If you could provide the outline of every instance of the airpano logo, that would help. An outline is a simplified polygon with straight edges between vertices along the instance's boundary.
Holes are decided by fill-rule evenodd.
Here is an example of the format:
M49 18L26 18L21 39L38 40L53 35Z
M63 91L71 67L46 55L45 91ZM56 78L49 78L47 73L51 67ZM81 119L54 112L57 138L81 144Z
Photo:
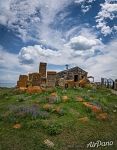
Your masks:
M87 148L95 148L104 147L108 147L113 145L113 141L109 141L105 142L99 140L95 142L92 142L91 140L91 142L87 144Z

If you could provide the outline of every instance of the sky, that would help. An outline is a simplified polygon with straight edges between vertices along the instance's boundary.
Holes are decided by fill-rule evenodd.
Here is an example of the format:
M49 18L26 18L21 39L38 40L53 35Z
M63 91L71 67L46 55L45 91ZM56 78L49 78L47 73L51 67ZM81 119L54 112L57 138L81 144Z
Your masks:
M69 64L69 68L77 66L87 71L89 76L94 76L96 81L100 81L101 77L116 79L117 77L117 0L0 0L0 83L16 83L20 74L27 74L33 72L38 72L39 62L48 62L48 70L53 70L60 71L64 69L66 64Z

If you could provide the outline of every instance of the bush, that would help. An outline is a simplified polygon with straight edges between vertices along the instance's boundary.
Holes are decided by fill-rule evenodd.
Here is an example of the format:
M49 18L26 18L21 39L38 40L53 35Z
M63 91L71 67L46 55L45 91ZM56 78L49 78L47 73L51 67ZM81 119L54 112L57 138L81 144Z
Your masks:
M87 113L92 113L92 112L91 108L86 107L85 109Z
M49 113L45 111L40 110L40 109L37 105L27 106L18 106L12 105L10 108L10 110L14 115L15 116L18 118L31 117L33 119L40 118L44 119L49 117Z
M16 123L17 121L16 117L12 114L7 115L9 116L3 116L3 121L10 123Z
M25 100L25 98L21 96L19 97L18 97L17 101L20 102L26 101Z
M61 124L53 123L55 124L52 124L47 127L47 131L49 135L56 135L61 133L62 132L62 128Z

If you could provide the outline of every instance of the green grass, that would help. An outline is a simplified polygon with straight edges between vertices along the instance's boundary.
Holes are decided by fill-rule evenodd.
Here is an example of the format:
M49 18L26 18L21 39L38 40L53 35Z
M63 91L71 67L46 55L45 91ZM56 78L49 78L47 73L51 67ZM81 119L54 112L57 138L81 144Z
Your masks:
M50 89L46 92L39 94L32 94L32 95L22 92L15 90L17 89L0 88L0 150L47 150L51 149L44 144L44 140L48 139L52 141L55 145L53 149L56 150L67 150L70 146L74 149L79 149L75 147L78 147L82 150L87 149L87 144L91 141L95 141L99 140L104 141L113 141L115 145L108 147L100 147L97 149L102 149L113 150L117 149L117 134L116 136L117 128L117 113L112 111L117 109L117 96L112 94L108 89L102 88L98 89L94 92L92 89L86 88L68 89L64 91L60 88ZM103 111L108 113L109 120L105 121L101 121L97 120L94 113L83 105L82 102L77 102L76 99L78 96L83 98L86 101L95 103L102 107ZM53 104L51 104L53 109L47 112L43 109L44 104L48 104L47 99L52 92L56 92L58 96L60 101ZM89 122L83 123L78 119L82 117L89 117ZM61 98L64 95L68 96L69 100L66 102L62 102ZM14 124L18 124L16 123L21 124L21 128L17 129L13 128ZM58 108L63 111L61 116L61 111L56 112L57 107ZM21 109L26 109L24 110L18 110ZM95 149L94 147L90 149Z

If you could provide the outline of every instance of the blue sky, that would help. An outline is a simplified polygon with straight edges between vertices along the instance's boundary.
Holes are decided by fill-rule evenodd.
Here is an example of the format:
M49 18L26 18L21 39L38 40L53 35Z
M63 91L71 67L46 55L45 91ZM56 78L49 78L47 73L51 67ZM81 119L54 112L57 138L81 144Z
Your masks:
M99 81L101 77L105 77L114 79L117 78L117 71L116 67L117 61L117 8L117 0L51 0L1 0L0 3L0 83L15 83L18 78L19 74L26 74L29 72L38 72L38 65L40 61L48 62L48 69L53 70L59 71L65 68L65 64L69 64L70 67L76 66L76 65L87 71L89 74L94 76L96 81Z

